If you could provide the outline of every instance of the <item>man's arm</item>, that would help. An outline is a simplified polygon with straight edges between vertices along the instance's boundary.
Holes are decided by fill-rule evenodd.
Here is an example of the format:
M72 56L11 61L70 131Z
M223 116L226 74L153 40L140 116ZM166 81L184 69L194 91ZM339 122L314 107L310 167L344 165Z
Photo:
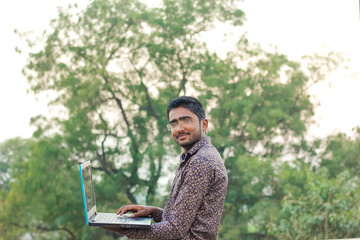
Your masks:
M140 239L176 239L183 238L187 235L196 215L213 177L213 167L204 159L197 158L199 159L192 159L191 165L183 176L183 182L180 190L173 205L175 209L171 209L171 216L165 221L153 224L150 228L144 229L126 229L125 234L128 238Z

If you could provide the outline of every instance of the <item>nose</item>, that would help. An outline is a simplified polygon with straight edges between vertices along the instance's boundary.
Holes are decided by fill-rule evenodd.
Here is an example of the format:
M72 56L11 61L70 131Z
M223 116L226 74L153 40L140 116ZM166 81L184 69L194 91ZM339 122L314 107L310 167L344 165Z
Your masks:
M173 130L178 131L182 131L184 128L185 127L181 124L180 124Z
M178 122L177 126L171 130L174 132L182 131L183 130L185 125L181 122Z

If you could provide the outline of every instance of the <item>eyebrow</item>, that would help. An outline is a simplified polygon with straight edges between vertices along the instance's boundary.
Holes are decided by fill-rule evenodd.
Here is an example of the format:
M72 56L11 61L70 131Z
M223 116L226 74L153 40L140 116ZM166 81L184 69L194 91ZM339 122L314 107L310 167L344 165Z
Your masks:
M179 120L187 119L192 118L194 117L188 116L181 116L183 117L179 117L178 119L172 119L169 123L177 122Z

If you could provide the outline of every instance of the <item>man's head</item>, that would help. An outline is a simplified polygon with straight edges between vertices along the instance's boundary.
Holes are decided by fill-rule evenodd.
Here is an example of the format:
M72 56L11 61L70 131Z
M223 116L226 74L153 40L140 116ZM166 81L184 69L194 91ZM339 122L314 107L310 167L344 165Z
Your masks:
M168 121L169 119L169 114L171 110L175 108L182 107L187 108L197 116L199 120L205 119L206 118L205 111L201 103L196 98L188 96L182 96L172 100L168 105L167 107L167 111Z
M167 108L167 112L169 123L169 129L170 129L175 141L184 149L185 153L197 142L204 136L207 130L208 125L208 121L205 117L205 112L203 107L201 103L195 98L187 96L183 96L174 99L169 103Z

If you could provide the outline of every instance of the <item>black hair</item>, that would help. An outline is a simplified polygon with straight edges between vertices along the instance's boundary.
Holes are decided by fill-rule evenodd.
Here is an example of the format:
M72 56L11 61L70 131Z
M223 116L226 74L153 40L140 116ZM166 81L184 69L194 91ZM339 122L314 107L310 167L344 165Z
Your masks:
M199 120L200 121L206 117L204 108L203 107L203 106L198 99L195 98L190 96L181 96L177 98L176 98L169 102L168 106L167 107L167 116L169 120L169 115L170 111L174 109L179 107L183 107L188 109L195 114L196 114Z

